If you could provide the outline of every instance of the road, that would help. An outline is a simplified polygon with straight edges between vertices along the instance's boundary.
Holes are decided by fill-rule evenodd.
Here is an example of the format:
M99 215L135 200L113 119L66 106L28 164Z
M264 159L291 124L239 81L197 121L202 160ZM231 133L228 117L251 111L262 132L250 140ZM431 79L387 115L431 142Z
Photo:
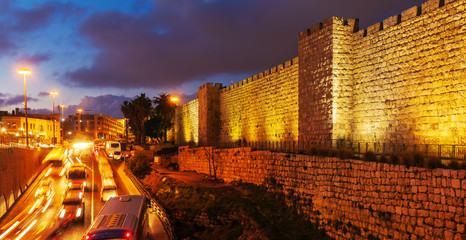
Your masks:
M53 150L51 154L55 155L59 154L63 154L66 163L75 163L80 162L86 164L86 176L87 186L84 192L84 222L67 221L59 217L66 191L68 180L66 177L66 164L59 166L54 166L50 164L42 171L34 182L27 190L21 198L0 222L0 240L7 239L12 239L16 240L25 239L81 239L84 233L100 210L104 204L101 200L100 191L102 183L98 166L99 162L108 159L103 151L99 151L94 154L90 147L83 150ZM119 195L140 195L138 190L122 171L120 163L109 160ZM44 182L51 182L53 192L47 196L43 195L45 197L35 196ZM168 238L160 222L155 219L154 228L152 235L161 236L163 240Z

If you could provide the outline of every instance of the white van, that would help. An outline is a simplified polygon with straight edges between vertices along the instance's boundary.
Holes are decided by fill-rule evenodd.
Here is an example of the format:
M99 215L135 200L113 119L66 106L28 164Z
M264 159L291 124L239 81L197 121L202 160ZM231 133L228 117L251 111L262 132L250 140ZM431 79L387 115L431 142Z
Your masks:
M106 152L108 156L108 157L118 160L122 159L121 158L121 145L119 142L115 141L107 141L106 144Z

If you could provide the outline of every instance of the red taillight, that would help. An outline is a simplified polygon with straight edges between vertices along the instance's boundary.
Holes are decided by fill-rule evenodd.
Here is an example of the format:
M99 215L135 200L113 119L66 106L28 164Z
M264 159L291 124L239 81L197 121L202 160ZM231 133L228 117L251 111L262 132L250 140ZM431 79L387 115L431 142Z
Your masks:
M86 240L90 240L91 239L90 235L86 235L85 238Z
M132 236L132 232L131 231L127 231L127 233L126 231L124 235L125 237L126 238L130 238Z

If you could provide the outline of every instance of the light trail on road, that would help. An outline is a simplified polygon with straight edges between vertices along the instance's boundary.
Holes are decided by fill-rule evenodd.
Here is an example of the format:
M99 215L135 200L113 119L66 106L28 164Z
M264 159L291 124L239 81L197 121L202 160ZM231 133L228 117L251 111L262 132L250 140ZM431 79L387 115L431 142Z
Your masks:
M9 228L1 235L0 234L0 239L2 239L6 236L7 236L9 232L11 232L18 224L19 226L19 223L21 222L17 221Z
M104 204L101 200L100 188L102 187L103 179L97 165L100 161L107 160L106 155L98 152L97 151L95 160L90 154L69 150L63 151L62 166L53 164L44 168L43 172L39 173L37 178L27 189L28 192L22 198L9 212L9 216L4 216L3 222L0 221L0 236L0 240L50 239L59 240L81 239L82 236ZM91 171L90 175L86 175L87 179L91 181L92 187L88 187L84 194L86 208L83 208L84 219L82 223L60 220L59 216L68 185L68 180L65 176L68 168L73 159L75 163L79 161L86 165L87 174ZM118 195L140 194L131 181L123 172L123 166L120 166L121 162L108 160L111 166L112 175L115 179ZM40 199L34 193L41 192L39 190L41 183L50 180L53 191L48 198ZM79 155L85 158L79 159Z
M34 220L19 236L14 240L19 240L33 227L37 221L38 220Z

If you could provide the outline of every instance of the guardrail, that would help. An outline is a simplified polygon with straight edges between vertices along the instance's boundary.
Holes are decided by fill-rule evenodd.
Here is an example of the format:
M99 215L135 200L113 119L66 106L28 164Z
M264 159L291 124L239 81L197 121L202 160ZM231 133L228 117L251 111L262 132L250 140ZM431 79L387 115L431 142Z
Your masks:
M244 141L232 142L220 144L220 147L225 147L229 148L236 147L250 147L259 150L267 150L281 152L301 152L305 153L324 148L330 149L332 148L336 149L341 148L351 149L355 155L361 157L366 151L372 151L378 155L394 153L401 153L405 151L422 153L426 157L437 157L443 160L450 160L455 159L459 161L466 161L466 145L442 144L407 144L401 143L369 142L354 142L339 140L332 140L334 141L322 142L290 141L256 141L250 142Z
M151 195L140 181L134 175L129 169L125 168L124 171L134 184L141 194L151 200L151 205L154 210L154 211L159 217L168 236L170 240L177 240L176 233L175 235L173 225L172 223L168 217L168 216L164 208L155 200L151 197Z

